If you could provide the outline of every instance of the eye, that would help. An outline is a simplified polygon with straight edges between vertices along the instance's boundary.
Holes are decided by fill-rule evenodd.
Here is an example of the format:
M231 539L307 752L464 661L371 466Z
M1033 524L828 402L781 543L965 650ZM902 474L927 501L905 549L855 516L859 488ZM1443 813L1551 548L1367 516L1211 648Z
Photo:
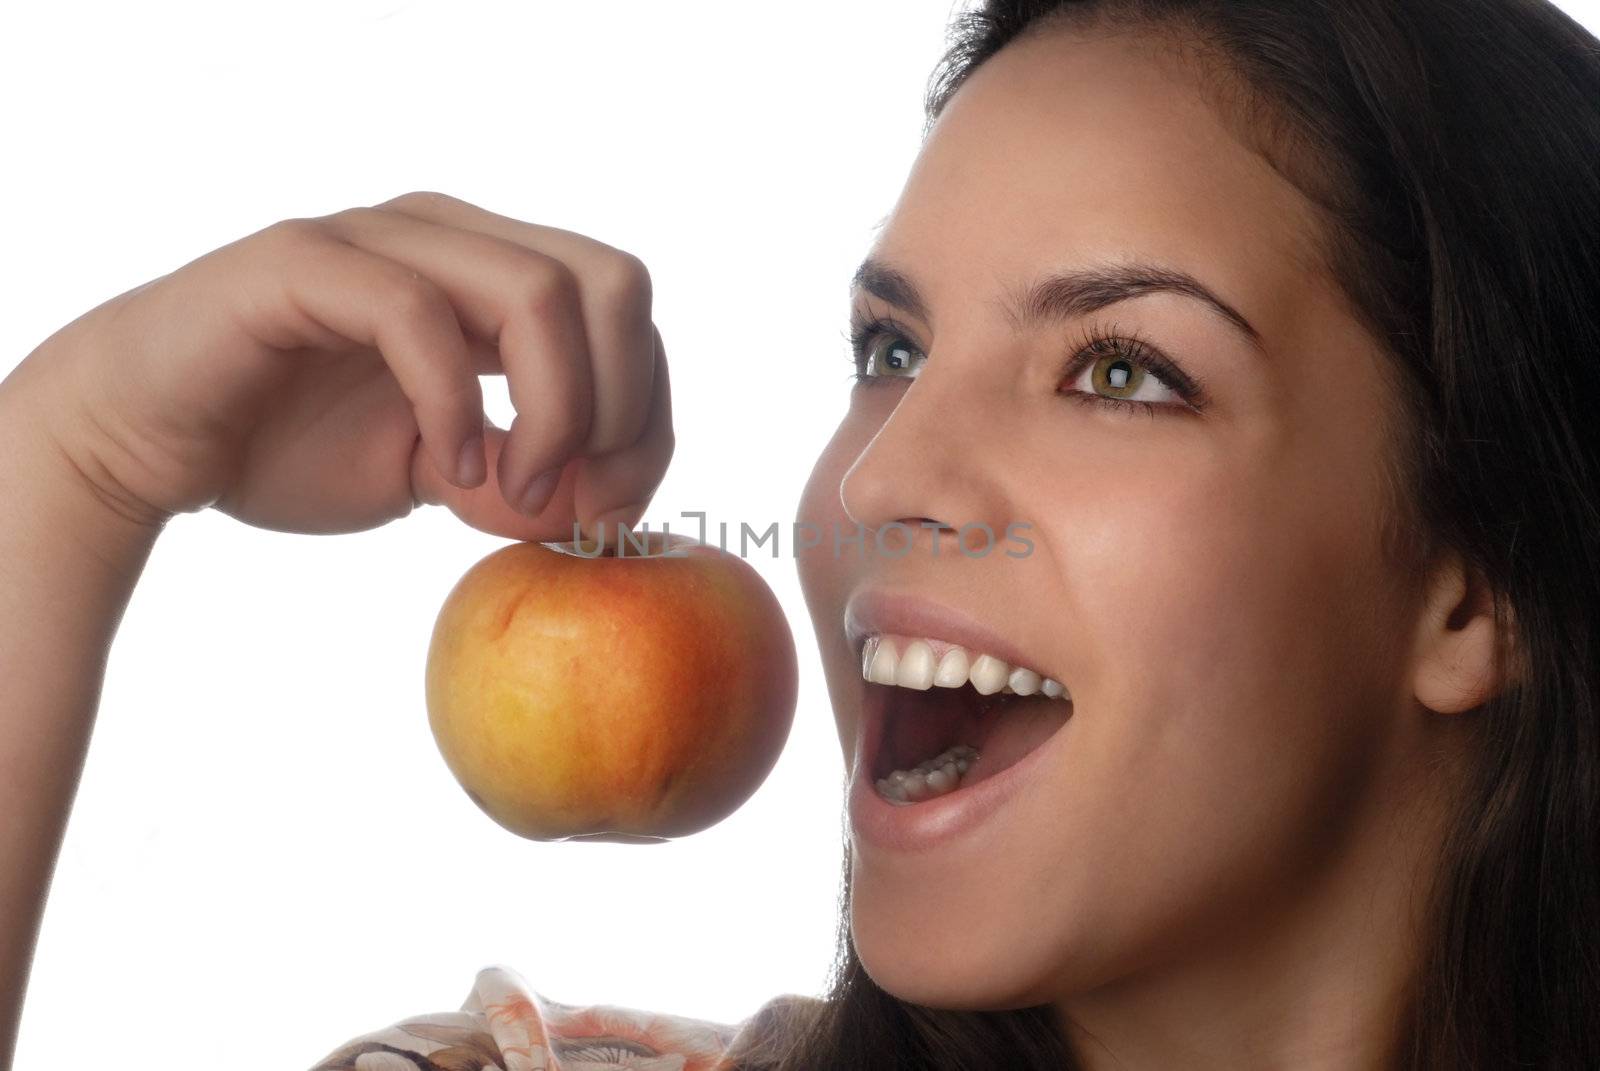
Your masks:
M1185 409L1197 412L1206 405L1204 387L1158 349L1133 335L1120 334L1115 323L1107 330L1091 325L1075 348L1062 377L1073 382L1071 387L1058 390L1075 401L1132 413L1141 411L1153 416L1158 409ZM876 318L852 326L849 334L855 382L868 383L897 378L912 379L927 357L905 329L890 319Z
M1202 407L1201 390L1198 384L1158 350L1136 338L1117 335L1114 326L1109 334L1092 327L1082 345L1073 355L1062 377L1071 381L1070 388L1060 391L1078 402L1131 412L1145 412L1153 416L1156 410L1165 408L1197 410Z
M859 382L888 378L913 378L916 370L927 357L908 337L906 333L890 320L878 319L852 327L850 334L852 362L856 371L854 378Z

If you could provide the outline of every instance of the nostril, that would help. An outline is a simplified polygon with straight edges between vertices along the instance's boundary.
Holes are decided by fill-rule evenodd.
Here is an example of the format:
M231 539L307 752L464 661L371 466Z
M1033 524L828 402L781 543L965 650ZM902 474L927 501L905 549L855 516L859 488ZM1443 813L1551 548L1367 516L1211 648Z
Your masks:
M953 526L933 518L917 516L901 518L886 527L887 532L881 534L887 543L890 539L890 533L897 533L891 546L897 550L906 549L919 538L928 538L921 535L924 531L930 533L933 540L937 542L958 535L958 530Z

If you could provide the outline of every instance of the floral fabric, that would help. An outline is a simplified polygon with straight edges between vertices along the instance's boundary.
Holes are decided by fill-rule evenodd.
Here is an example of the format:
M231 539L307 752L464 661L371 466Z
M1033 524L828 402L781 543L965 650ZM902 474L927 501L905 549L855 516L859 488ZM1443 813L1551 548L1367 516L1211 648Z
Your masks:
M348 1042L313 1066L312 1071L722 1071L732 1065L725 1059L738 1035L738 1026L610 1006L573 1006L552 1001L535 993L517 973L501 965L482 969L460 1010L410 1018Z

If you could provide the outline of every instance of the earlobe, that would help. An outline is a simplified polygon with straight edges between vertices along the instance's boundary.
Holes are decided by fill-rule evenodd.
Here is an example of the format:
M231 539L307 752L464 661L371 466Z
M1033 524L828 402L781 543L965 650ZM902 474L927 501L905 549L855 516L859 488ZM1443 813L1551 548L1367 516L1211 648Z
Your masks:
M1413 682L1416 699L1430 710L1447 715L1471 710L1494 698L1506 685L1505 669L1499 661L1492 592L1480 572L1468 565L1459 553L1452 550L1441 556L1427 586L1425 600L1419 616Z

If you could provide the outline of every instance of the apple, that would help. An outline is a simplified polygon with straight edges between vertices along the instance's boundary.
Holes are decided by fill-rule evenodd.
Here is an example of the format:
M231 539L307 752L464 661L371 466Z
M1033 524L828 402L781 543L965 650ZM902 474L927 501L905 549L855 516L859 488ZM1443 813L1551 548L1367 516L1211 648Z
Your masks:
M681 535L644 532L600 551L581 544L513 543L476 562L449 593L436 619L426 664L426 702L431 730L447 765L472 800L497 823L522 836L539 840L659 841L700 831L730 814L749 798L775 765L791 727L798 690L793 638L778 600L755 569L738 556Z

